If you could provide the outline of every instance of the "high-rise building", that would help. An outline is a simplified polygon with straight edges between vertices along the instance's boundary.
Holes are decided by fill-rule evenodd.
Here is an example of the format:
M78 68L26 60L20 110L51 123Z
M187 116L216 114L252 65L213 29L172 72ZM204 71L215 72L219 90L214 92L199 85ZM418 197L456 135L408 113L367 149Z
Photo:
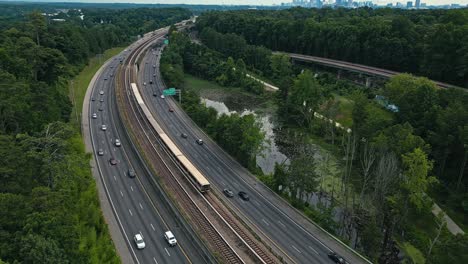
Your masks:
M413 2L412 1L408 1L407 4L406 8L407 7L408 8L412 8L413 6Z
M415 8L419 9L420 7L420 0L416 0L415 3Z

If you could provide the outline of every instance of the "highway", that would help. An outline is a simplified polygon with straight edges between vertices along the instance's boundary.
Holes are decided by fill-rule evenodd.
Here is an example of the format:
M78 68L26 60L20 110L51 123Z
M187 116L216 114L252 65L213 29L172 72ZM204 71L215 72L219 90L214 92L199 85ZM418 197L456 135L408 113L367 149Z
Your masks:
M105 187L107 196L112 206L113 212L133 259L134 263L209 263L211 258L206 256L200 242L191 236L189 232L185 229L186 223L182 222L181 217L173 210L155 184L155 181L144 166L128 139L124 128L119 118L116 106L114 90L115 86L115 77L120 61L119 57L124 57L128 51L127 49L106 64L95 82L91 94L91 99L89 103L88 116L84 117L89 119L89 131L85 131L91 138L96 162L99 173ZM178 246L170 247L163 237L164 232L171 229L178 241ZM146 249L138 250L133 239L136 233L142 234L146 245ZM137 174L136 178L129 178L128 171L132 167ZM117 160L117 165L111 165L109 161L112 157ZM122 146L118 147L115 143L116 139L120 139ZM97 154L100 148L105 152L101 157ZM102 131L102 125L106 125L108 130ZM97 119L92 118L93 113L97 113Z
M335 251L346 258L349 263L366 263L365 261L345 248L306 219L252 176L249 172L236 162L199 129L178 105L172 98L160 99L164 85L159 74L159 64L160 50L149 51L143 60L139 74L139 86L146 102L156 119L171 138L185 154L210 181L215 192L219 192L224 188L231 188L236 195L230 199L220 196L234 211L252 227L270 239L270 244L276 244L281 251L285 261L289 263L333 263L326 255L331 250ZM237 196L237 192L242 190L247 192L250 197L248 202L242 200ZM204 139L205 145L199 145L194 142L198 138ZM182 138L180 133L186 133L189 138ZM169 108L175 109L170 113ZM154 84L149 84L151 79ZM156 92L156 96L152 95Z
M342 61L320 57L313 56L300 54L290 53L276 52L280 54L285 54L294 60L317 63L326 66L360 73L364 73L369 75L382 77L388 79L396 75L402 73L393 71L380 68ZM433 81L436 85L442 88L459 88L465 90L465 89L448 84L443 82Z

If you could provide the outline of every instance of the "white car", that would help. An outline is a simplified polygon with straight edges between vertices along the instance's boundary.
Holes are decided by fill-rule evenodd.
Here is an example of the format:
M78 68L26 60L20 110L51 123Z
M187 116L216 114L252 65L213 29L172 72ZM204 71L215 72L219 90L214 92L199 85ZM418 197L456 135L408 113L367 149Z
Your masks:
M175 246L177 243L177 241L175 237L171 231L166 231L168 232L165 232L164 236L166 240L170 246Z
M101 128L102 131L106 131L107 130L107 126L106 125L102 125Z
M97 114L95 113L93 113L92 116L93 119L96 119L97 118Z
M121 143L119 139L115 139L115 146L120 147L121 145Z
M160 97L163 99L166 97L162 94Z
M143 241L143 236L141 234L137 234L134 236L134 240L138 249L144 249L146 245L145 244L144 239Z
M144 82L143 85L146 86L146 82Z
M100 95L104 95L104 91L102 90L98 93L100 93Z

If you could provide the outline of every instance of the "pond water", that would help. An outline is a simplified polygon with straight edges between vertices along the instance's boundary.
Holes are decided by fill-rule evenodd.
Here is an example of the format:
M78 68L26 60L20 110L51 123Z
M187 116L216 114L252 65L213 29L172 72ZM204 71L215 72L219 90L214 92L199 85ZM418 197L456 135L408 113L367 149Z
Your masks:
M239 97L232 97L220 98L216 96L218 100L212 98L208 99L206 95L202 97L202 101L206 106L215 108L218 114L228 114L237 113L241 115L253 114L260 125L262 130L265 134L265 139L263 143L263 151L256 157L257 164L265 174L273 173L274 169L275 163L287 162L287 157L279 151L278 147L275 142L274 121L274 114L261 111L257 111L253 106L258 105L246 98L239 100ZM222 101L219 99L225 99Z

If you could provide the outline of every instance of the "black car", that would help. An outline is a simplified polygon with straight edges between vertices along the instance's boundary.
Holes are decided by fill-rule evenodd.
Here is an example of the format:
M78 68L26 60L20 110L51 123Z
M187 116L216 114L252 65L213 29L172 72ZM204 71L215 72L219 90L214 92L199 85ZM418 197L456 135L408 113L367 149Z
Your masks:
M182 133L181 136L182 138L186 138L189 136L185 133Z
M234 194L232 190L225 188L224 190L223 188L223 193L228 197L230 198L234 196Z
M242 200L249 201L250 199L246 192L240 191L238 194Z
M95 98L93 97L91 97L91 101L95 101Z
M153 92L153 96L157 97L157 92Z
M117 165L117 160L113 158L110 158L109 161L111 165Z
M346 262L341 256L334 252L329 252L328 255L329 258L336 263L343 264L347 263Z

